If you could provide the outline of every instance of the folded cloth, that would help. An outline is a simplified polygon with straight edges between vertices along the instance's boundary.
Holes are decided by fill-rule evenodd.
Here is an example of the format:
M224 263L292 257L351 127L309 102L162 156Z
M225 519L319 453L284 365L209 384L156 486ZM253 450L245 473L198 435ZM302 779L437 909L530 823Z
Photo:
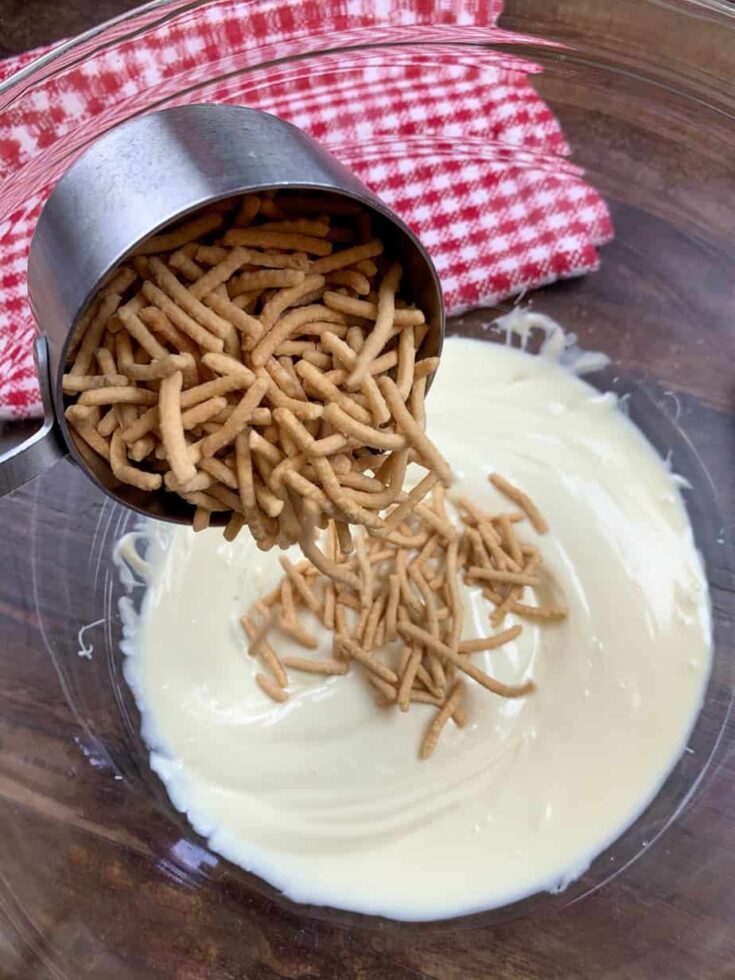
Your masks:
M0 116L0 171L3 175L3 219L0 223L0 419L32 417L42 413L30 350L35 328L27 300L25 274L29 242L39 212L59 174L90 139L133 114L157 106L209 101L248 105L270 111L309 132L347 165L412 227L431 253L442 282L449 313L463 312L565 277L582 275L598 267L597 247L613 236L608 211L601 197L583 180L583 171L565 159L570 151L553 114L528 81L541 67L512 53L513 43L547 43L496 28L501 0L245 0L217 0L194 7L173 2L167 19L154 10L137 15L135 41L121 25L110 29L110 43L101 50L94 39L87 40L84 60L70 58L52 77L38 81ZM27 64L37 51L0 63L0 80Z

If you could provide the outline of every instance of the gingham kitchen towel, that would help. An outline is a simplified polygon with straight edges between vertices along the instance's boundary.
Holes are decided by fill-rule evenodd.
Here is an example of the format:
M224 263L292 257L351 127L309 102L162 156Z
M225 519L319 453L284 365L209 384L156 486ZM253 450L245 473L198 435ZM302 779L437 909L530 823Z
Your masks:
M311 133L357 174L415 230L430 251L439 272L450 313L493 304L500 299L561 278L584 274L598 267L597 247L613 235L606 205L567 157L570 152L555 118L528 80L540 67L512 53L512 43L532 40L495 27L501 0L221 0L196 6L172 0L169 16L162 20L160 9L138 15L139 34L133 42L128 28L117 27L106 49L87 41L87 56L31 88L0 115L0 194L6 219L0 223L0 419L30 417L41 414L30 348L35 328L27 302L25 272L29 242L39 212L55 180L90 138L150 105L153 89L157 106L212 101L249 105L275 113ZM29 62L26 55L0 63L0 80ZM65 155L56 153L63 138Z

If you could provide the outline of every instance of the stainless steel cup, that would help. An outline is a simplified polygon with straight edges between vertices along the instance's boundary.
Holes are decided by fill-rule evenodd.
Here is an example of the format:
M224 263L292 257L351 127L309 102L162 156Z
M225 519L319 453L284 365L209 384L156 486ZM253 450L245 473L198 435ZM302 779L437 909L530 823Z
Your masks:
M444 337L444 313L440 284L431 260L413 233L358 179L301 130L269 114L244 107L209 104L173 108L140 117L120 125L95 142L60 179L41 214L31 243L28 267L28 294L40 333L35 350L44 407L44 425L28 441L0 457L0 496L18 488L67 453L106 494L139 512L175 522L190 523L193 510L176 495L161 491L155 495L99 478L88 469L64 420L62 380L70 338L89 301L111 276L116 268L148 235L210 203L242 193L289 188L333 194L355 200L371 211L376 229L391 254L402 262L407 292L426 313L429 330L421 352L438 356Z

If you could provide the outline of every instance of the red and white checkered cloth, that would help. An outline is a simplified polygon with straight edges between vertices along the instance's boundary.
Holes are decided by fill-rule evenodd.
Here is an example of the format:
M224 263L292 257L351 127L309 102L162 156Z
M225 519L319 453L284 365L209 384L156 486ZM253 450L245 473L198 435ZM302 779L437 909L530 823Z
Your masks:
M35 328L27 302L25 271L29 241L39 212L53 184L88 141L130 115L155 106L211 101L249 105L273 112L311 133L356 173L413 228L430 251L439 272L450 313L493 304L500 299L561 278L581 275L598 267L597 246L610 239L612 230L606 205L566 157L570 152L554 116L528 82L539 66L508 51L513 43L533 40L496 28L502 0L235 0L217 0L197 6L172 0L168 18L162 21L160 9L138 15L136 40L130 40L129 24L111 29L111 43L100 51L98 42L88 40L85 58L36 83L0 115L0 415L0 419L38 416L40 407L30 350ZM29 62L31 54L0 63L0 81ZM502 41L504 51L488 47Z

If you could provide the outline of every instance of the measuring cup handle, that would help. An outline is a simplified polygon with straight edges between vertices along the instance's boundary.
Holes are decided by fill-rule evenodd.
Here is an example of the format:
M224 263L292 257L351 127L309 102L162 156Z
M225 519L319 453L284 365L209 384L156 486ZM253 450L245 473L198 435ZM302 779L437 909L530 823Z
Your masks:
M44 415L43 424L34 434L22 443L0 456L0 497L17 489L51 466L67 454L65 443L56 419L51 394L48 343L46 336L38 336L34 344L34 354L38 372Z

